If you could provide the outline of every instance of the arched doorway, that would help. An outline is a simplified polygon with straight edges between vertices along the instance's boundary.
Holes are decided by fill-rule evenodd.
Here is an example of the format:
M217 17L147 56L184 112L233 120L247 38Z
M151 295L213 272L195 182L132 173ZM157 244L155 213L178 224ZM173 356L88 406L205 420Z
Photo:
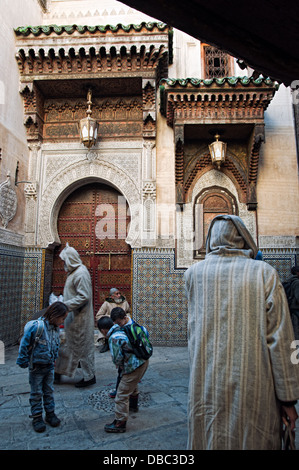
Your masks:
M108 294L111 287L118 287L131 305L131 248L125 241L128 231L130 220L128 205L124 197L115 189L107 185L98 183L92 183L75 190L63 203L58 216L58 233L62 244L54 251L52 286L52 291L56 293L62 293L66 277L62 261L59 257L60 252L65 246L67 242L77 250L84 264L89 270L92 279L94 311L96 313Z
M194 219L195 239L195 258L199 257L204 258L206 253L205 248L208 231L211 221L218 215L228 214L237 215L238 213L238 206L235 197L227 190L225 188L214 186L203 190L197 197L195 203L195 215Z

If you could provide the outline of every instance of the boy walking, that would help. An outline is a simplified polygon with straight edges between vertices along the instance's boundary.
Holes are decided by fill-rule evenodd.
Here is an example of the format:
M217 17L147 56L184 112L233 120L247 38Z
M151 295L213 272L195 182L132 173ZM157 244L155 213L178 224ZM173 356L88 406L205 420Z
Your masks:
M98 320L98 327L100 331L108 340L110 350L114 364L122 370L122 372L115 399L115 420L110 424L106 424L104 428L106 432L115 433L121 433L126 431L126 425L129 414L129 405L137 411L138 407L138 384L148 368L149 360L145 360L137 357L133 352L128 337L121 328L132 321L121 308L114 308L111 313L111 318L104 316Z
M46 412L46 422L53 427L59 426L60 421L55 414L54 390L53 386L54 378L54 362L57 357L60 342L59 335L59 327L64 321L68 313L68 308L63 302L56 302L49 306L43 316L36 320L29 321L25 326L24 330L24 334L21 340L18 357L16 362L21 368L25 368L29 367L29 382L31 386L31 391L29 400L31 407L31 415L33 427L36 432L43 432L46 428L42 415L43 411L43 405Z

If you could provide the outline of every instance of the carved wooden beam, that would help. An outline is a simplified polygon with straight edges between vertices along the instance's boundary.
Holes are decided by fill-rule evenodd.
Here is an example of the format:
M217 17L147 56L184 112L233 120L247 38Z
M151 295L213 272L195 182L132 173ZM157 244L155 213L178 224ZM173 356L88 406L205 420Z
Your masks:
M55 76L77 75L81 74L85 76L101 73L130 74L142 71L150 77L154 77L160 65L169 54L169 27L162 23L141 23L141 25L93 26L92 27L75 25L71 26L53 26L21 27L15 29L16 41L16 59L18 63L21 76L42 77L48 76L51 80Z
M248 210L256 210L257 206L256 186L257 182L258 171L259 157L261 145L265 140L264 123L255 125L252 137L251 147L249 156L248 171L248 176L247 199L247 204Z
M44 100L42 95L39 91L34 82L29 85L27 84L20 92L23 98L24 108L24 124L26 128L27 134L27 142L38 141L42 141L44 120Z

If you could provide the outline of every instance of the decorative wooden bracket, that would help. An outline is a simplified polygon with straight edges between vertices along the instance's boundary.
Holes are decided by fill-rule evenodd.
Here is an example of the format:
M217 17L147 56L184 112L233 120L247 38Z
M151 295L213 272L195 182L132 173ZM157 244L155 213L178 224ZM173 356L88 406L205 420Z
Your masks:
M249 156L248 171L247 201L247 206L248 210L256 210L257 206L256 186L257 182L258 171L259 157L261 145L265 140L264 124L259 123L255 125L252 137L251 148L251 152Z

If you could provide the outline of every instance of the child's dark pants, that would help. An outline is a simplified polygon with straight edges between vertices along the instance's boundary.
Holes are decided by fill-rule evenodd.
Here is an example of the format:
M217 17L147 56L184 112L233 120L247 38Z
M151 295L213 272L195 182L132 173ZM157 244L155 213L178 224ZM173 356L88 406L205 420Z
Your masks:
M53 385L54 381L54 364L47 364L43 365L39 364L34 364L32 368L29 369L29 382L31 386L31 390L30 397L29 401L31 406L31 412L32 416L40 415L43 411L43 406L47 413L53 412L55 408L54 395L54 389Z

